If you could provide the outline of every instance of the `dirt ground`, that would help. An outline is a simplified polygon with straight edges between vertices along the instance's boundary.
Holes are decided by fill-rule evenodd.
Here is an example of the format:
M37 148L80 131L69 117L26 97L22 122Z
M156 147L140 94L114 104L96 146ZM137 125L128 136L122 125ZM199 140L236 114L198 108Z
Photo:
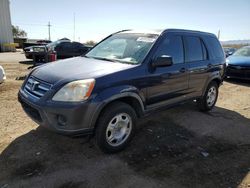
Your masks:
M130 146L123 152L113 155L106 155L100 152L94 145L93 139L89 140L85 137L71 138L56 134L36 125L26 116L17 100L17 93L22 81L15 78L24 76L29 71L28 67L32 66L30 61L24 58L24 53L0 53L0 64L5 68L7 75L7 81L0 85L0 188L15 187L45 187L68 188L87 187L91 188L98 187L106 188L111 187L123 188L128 187L178 187L206 187L210 188L219 187L231 188L236 187L250 187L250 83L229 80L221 87L218 101L215 109L208 113L199 112L194 103L187 104L158 113L152 115L139 121L138 131Z

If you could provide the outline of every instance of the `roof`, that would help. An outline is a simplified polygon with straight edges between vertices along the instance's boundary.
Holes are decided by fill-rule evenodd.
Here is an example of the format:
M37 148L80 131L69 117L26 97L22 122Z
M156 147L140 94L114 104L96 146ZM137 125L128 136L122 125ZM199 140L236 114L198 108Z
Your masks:
M165 30L159 29L154 29L150 30L124 30L120 32L125 33L138 33L151 34L155 34L159 35Z
M119 32L116 33L118 33L122 32L123 33L138 33L153 34L161 35L162 33L169 32L175 32L188 33L199 34L203 34L208 35L215 36L214 34L206 32L192 30L178 29L154 29L150 30L123 30Z
M207 35L216 36L214 34L206 32L193 30L179 29L167 29L163 31L166 32L173 32L188 33L199 34L203 35Z

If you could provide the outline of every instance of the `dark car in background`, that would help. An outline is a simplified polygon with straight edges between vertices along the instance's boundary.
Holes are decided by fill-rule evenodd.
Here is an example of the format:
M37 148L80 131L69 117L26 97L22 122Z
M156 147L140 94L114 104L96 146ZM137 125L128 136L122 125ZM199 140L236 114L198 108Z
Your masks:
M234 78L241 79L250 80L250 46L246 46L239 49L231 56L227 58L226 63L227 64L226 75L227 78Z
M73 57L82 55L89 51L91 47L83 45L82 43L76 42L72 42L69 40L63 39L48 44L44 46L34 46L26 48L24 50L26 58L32 59L35 61L47 61L48 55L51 53L56 53L57 59L61 59Z
M226 47L223 48L226 58L227 57L229 57L230 55L234 55L233 54L236 50L236 48Z
M28 47L40 45L38 46L44 46L52 42L53 41L47 40L38 40L35 42L24 42L23 45L23 50Z
M36 46L32 46L24 48L24 53L26 58L29 59L33 59L35 56L36 58L42 56L40 57L45 57L46 53L46 48L44 44L44 46L42 45L34 45Z
M59 133L71 135L86 134L93 134L99 147L105 152L112 153L120 151L126 147L135 133L137 118L184 102L196 99L199 109L203 111L209 111L214 107L218 96L218 88L223 82L225 67L225 56L219 41L215 35L203 32L171 29L160 31L122 31L111 35L99 43L84 56L62 60L33 69L27 77L19 91L18 98L25 112L38 124Z
M52 47L57 45L61 43L62 42L70 42L70 40L66 38L65 38L58 40L54 42L49 43L40 45L41 44L34 45L24 48L24 51L26 58L30 59L39 60L44 60L47 54L47 52L49 52L52 48Z

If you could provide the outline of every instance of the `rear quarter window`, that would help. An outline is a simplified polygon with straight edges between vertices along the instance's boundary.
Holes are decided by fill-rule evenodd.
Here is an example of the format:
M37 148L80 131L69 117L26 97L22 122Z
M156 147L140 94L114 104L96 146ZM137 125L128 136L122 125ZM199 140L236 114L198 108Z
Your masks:
M220 58L224 58L224 53L220 43L218 39L214 37L208 36L210 37L206 37L205 41L207 45L206 45L209 49L209 50L211 53L212 58L216 59Z

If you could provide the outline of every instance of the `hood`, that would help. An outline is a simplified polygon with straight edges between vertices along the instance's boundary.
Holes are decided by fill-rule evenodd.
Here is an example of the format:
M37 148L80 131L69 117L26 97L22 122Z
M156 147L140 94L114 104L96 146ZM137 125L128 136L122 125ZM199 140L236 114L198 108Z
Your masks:
M112 73L134 67L136 65L125 64L99 60L83 57L75 57L77 58L72 58L58 61L49 63L38 68L33 71L32 76L49 83L54 84L57 82L64 80L77 80L82 79L95 78Z
M250 57L242 56L231 56L227 58L228 64L230 65L245 66L250 66Z

